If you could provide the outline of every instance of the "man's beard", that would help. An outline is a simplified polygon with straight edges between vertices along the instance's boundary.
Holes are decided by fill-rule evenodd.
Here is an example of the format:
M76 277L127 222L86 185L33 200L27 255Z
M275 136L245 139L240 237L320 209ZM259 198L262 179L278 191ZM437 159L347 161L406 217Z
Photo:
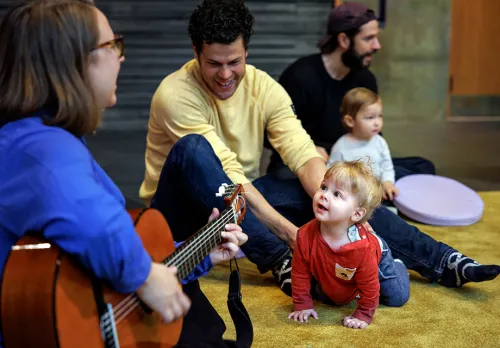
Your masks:
M365 58L374 54L378 51L375 50L370 52L363 55L359 55L355 50L352 44L347 51L343 53L341 57L343 64L352 70L357 71L369 68L369 64L363 64L364 58Z

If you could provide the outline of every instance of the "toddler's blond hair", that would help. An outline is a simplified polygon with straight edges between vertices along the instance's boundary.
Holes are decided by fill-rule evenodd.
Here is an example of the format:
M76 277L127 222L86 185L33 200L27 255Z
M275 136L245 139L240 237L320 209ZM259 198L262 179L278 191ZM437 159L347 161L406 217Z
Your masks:
M334 182L340 187L352 193L358 201L358 207L362 208L366 210L366 214L358 223L366 222L372 215L375 209L380 205L382 198L382 187L381 182L372 171L371 165L365 160L361 159L352 161L342 161L334 162L325 174L324 178Z

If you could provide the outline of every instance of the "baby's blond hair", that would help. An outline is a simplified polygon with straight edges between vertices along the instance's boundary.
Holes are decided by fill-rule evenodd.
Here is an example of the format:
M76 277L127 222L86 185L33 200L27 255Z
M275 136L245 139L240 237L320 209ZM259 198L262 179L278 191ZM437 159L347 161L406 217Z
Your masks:
M334 162L325 174L324 179L333 181L339 186L353 194L357 200L358 206L366 210L366 214L358 223L366 222L372 215L375 209L380 205L382 197L382 187L381 182L372 171L371 166L364 159L350 161L342 161Z

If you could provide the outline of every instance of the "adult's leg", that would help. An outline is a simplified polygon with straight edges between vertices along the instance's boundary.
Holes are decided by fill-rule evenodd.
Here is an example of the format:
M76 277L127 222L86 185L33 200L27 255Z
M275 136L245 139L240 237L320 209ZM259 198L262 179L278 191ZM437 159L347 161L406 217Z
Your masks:
M271 173L255 180L253 184L266 199L270 205L278 211L282 215L298 227L300 227L314 218L311 198L304 189L299 179L295 177L290 179L281 179L276 173Z
M269 165L267 169L267 174L273 174L281 180L296 179L297 177L289 168L289 167L285 165L278 153L274 150L271 156Z
M426 234L421 232L416 227L409 224L391 212L384 206L380 206L376 210L369 222L377 234L384 239L391 249L393 257L402 260L408 269L415 270L425 277L434 280L439 279L443 271L445 260L454 250L449 246L441 242L435 240Z
M217 207L221 212L224 208L223 199L215 196L221 183L232 183L223 170L220 161L206 139L199 135L189 135L180 139L170 151L161 173L157 190L151 202L151 207L158 209L163 213L169 224L175 240L181 241L186 239L206 224L209 215L213 207ZM261 272L269 271L284 257L290 253L288 247L263 224L257 219L250 209L248 209L241 225L245 233L249 236L249 240L241 248L250 261L256 264Z
M392 307L398 307L403 305L408 301L410 293L410 284L409 275L404 264L401 262L396 262L392 256L391 251L385 241L381 238L382 244L382 257L379 266L380 298L380 303Z
M434 164L429 160L419 157L406 157L402 158L394 158L392 159L395 172L395 179L398 180L406 176L414 174L427 174L436 175L436 170ZM286 166L278 155L273 153L267 172L269 174L275 174L280 179L284 180L296 178L296 175Z
M181 348L194 347L200 348L209 347L224 347L223 335L226 330L225 323L213 307L200 288L198 281L194 281L183 286L183 290L191 300L191 307L184 319L180 338L177 347Z
M445 244L434 239L403 220L381 205L375 212L372 218L369 222L375 232L385 240L391 249L394 258L402 260L407 268L418 272L423 276L448 287L459 287L470 281L479 282L494 279L500 272L500 266L494 265L482 265L463 255L456 250Z
M426 159L419 157L405 157L401 158L394 158L392 159L395 172L396 180L408 175L415 174L429 174L436 175L436 170L434 164L430 161Z
M252 182L255 186L268 202L272 206L282 215L298 227L302 226L314 217L312 209L312 201L303 188L300 182L297 178L284 180L279 179L276 174L268 174ZM291 297L291 279L292 257L289 251L286 256L273 268L272 272L282 291Z

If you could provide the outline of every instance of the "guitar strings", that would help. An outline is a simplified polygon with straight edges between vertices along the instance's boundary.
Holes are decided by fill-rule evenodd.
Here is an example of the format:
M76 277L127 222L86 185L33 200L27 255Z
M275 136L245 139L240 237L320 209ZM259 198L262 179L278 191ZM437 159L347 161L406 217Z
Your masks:
M215 232L220 232L221 227L232 220L236 220L236 212L234 208L234 203L221 213L221 215L214 221L218 221L213 225L208 227L206 231L194 236L192 241L190 241L185 248L189 248L199 245L195 243L198 240L205 241L207 235L213 235L209 237L214 237L214 231L210 230L215 228ZM176 263L182 263L184 260L181 261L176 258L182 258L183 254L179 254L168 260L169 264ZM245 201L240 194L238 198L242 199L242 203L238 212L241 211L245 204ZM184 259L189 257L187 253L182 253L186 255ZM234 201L235 203L238 199L235 199ZM224 220L221 224L220 220ZM199 250L199 248L196 249Z
M195 244L197 240L205 240L206 234L211 235L210 234L214 235L215 234L211 233L210 228L214 228L218 230L219 231L222 226L219 225L225 224L231 221L235 215L233 210L232 209L228 209L225 211L223 211L219 219L214 224L198 235L194 236L193 238L185 248L188 248ZM182 254L177 254L179 255L174 255L174 257L173 258L168 260L169 264L178 263L179 263L177 259L183 256ZM220 223L220 220L222 220L225 219L223 223ZM229 217L229 219L226 218Z
M226 209L227 214L224 217L224 211L221 215L221 218L219 218L217 223L215 223L199 235L194 237L192 242L184 248L191 250L191 252L198 252L204 245L202 243L208 234L211 238L212 237L219 233L222 226L233 220L235 215L233 209ZM116 325L128 316L140 303L135 293L129 295L116 306L113 310L113 314L115 317L115 321ZM179 265L179 269L181 269L185 260L189 258L188 253L184 258L182 254L180 254L168 261L173 263L174 259ZM107 313L104 316L105 321L110 314ZM179 260L176 259L177 256Z
M202 233L198 236L194 237L193 241L198 238L199 239L204 239L206 233L213 234L210 232L215 232L210 230L216 228L218 233L218 231L223 226L217 226L217 223L215 223ZM222 217L223 218L226 218L228 213L233 213L228 217L231 217L230 221L231 220L234 215L235 215L233 209L226 209L216 221L220 221ZM128 299L134 296L134 294L130 294L127 299L126 297L122 302L122 303L126 301ZM191 242L190 244L185 248L191 247ZM223 224L229 222L229 220L224 222ZM120 304L115 308L120 308ZM175 256L174 259L168 261L175 261ZM192 244L196 245L195 243Z
M113 310L113 315L115 316L115 320L116 326L127 317L136 307L140 305L140 301L135 293L128 296L117 305ZM190 244L189 246L192 252L198 252L203 246L202 240L197 240ZM222 226L220 226L219 229L214 229L212 230L208 229L203 233L210 232L212 236L217 234ZM228 220L227 218L221 225L225 224L232 220L231 215ZM111 314L107 313L104 316L105 320ZM182 262L191 256L186 256L183 261L178 261ZM178 267L181 268L182 264ZM215 225L210 227L216 227Z

